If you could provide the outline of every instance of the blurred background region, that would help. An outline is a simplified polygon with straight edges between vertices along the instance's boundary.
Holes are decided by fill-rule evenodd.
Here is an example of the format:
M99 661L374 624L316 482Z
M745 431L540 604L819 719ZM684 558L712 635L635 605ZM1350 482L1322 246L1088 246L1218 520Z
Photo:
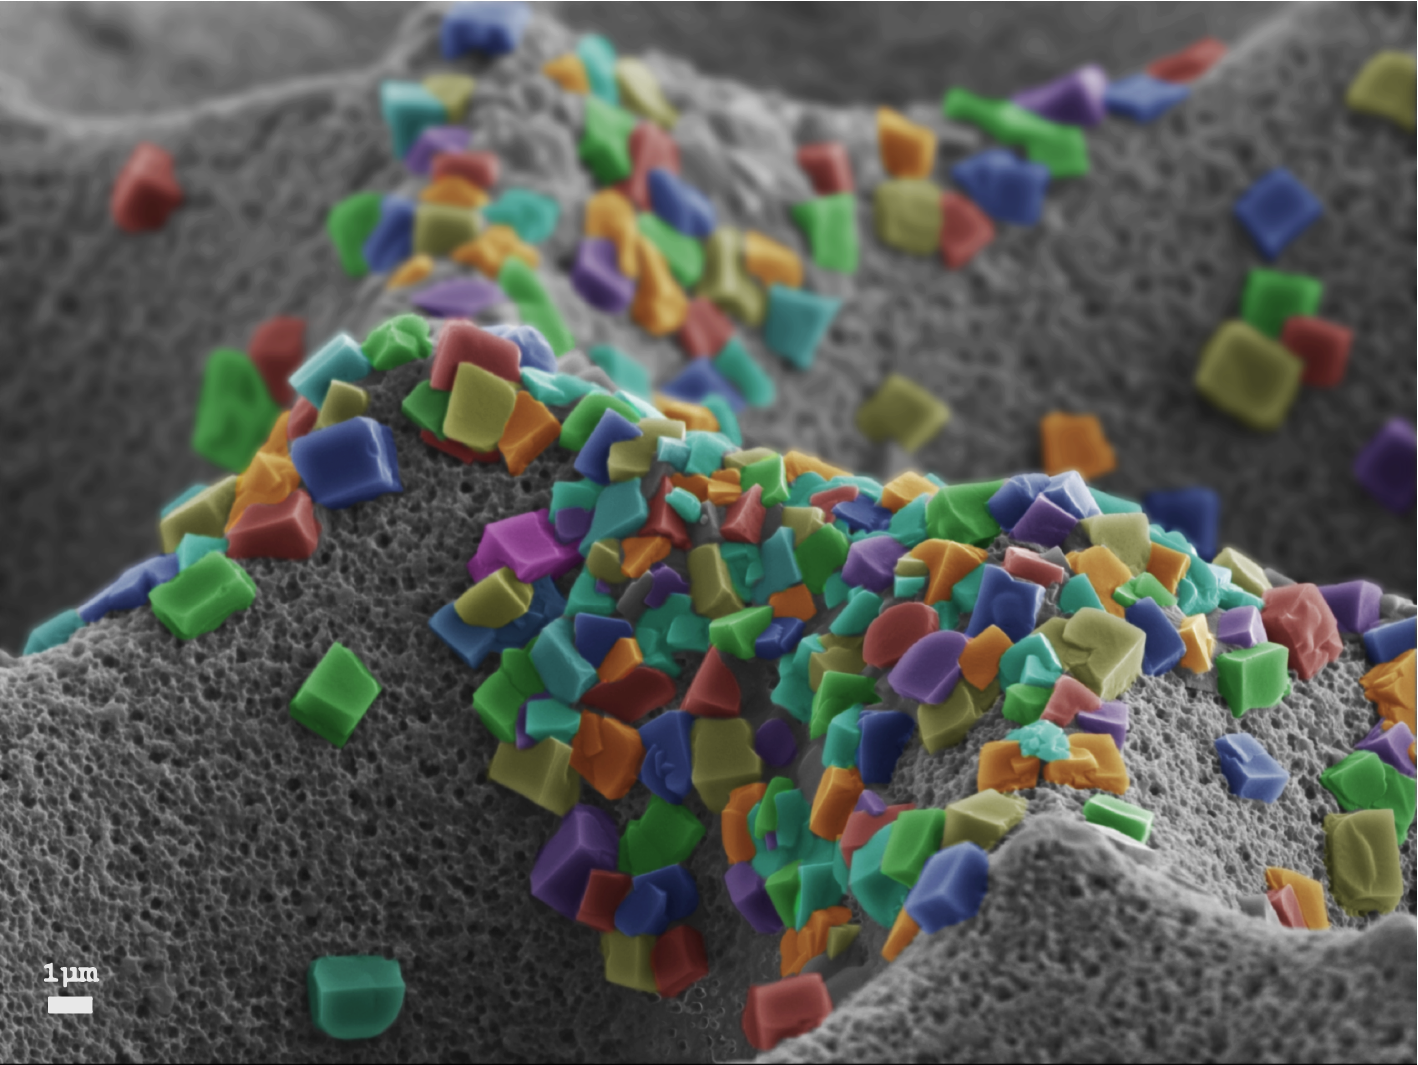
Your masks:
M1285 5L1273 3L591 3L542 3L575 29L604 34L628 54L653 49L683 57L707 72L826 103L903 103L937 98L950 83L1001 96L1091 61L1119 74L1208 34L1232 41ZM24 84L37 101L55 110L110 115L144 112L187 104L279 80L360 67L378 59L414 3L33 3L0 3L0 72Z

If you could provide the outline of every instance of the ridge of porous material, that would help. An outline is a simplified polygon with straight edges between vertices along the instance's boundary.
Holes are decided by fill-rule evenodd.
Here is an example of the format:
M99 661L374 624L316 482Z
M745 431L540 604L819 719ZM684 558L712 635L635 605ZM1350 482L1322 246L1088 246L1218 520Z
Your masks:
M1413 1061L1414 1027L1406 999L1414 973L1412 915L1394 913L1363 933L1297 933L1242 914L1120 851L1091 827L1067 818L1033 816L991 856L989 894L975 919L931 936L919 936L892 965L813 1031L758 1058L766 1062L927 1060L949 1062L991 1060L1150 1061ZM1371 993L1378 987L1404 988L1402 1005Z
M738 1022L745 985L777 979L777 938L754 936L728 899L719 822L694 795L687 805L711 830L688 864L702 895L702 926L715 930L711 974L680 999L659 1003L606 983L580 929L530 897L526 882L536 850L555 828L547 814L485 778L495 744L468 706L491 664L470 673L428 629L427 618L466 587L465 558L487 522L547 505L553 481L570 475L571 453L553 447L515 479L498 467L463 466L427 447L396 407L424 369L417 362L367 379L372 419L392 426L405 492L339 511L320 510L322 544L308 562L244 561L260 592L252 606L202 638L179 644L146 609L110 616L49 653L11 661L0 673L0 833L8 842L0 868L9 896L0 932L15 947L0 959L0 981L43 995L31 972L37 957L80 957L105 971L101 1009L81 1034L57 1030L37 1008L0 1036L0 1054L10 1060L117 1057L342 1060L347 1048L327 1042L307 1023L301 986L311 956L374 952L399 959L409 988L403 1015L376 1046L380 1059L606 1059L641 1053L663 1061L746 1055ZM1238 803L1211 762L1212 737L1227 728L1228 710L1169 676L1141 679L1128 695L1133 708L1127 751L1133 785L1124 798L1154 811L1155 880L1118 880L1106 849L1076 847L1053 883L1078 883L1084 895L1017 906L1086 905L1098 960L1087 969L1102 997L1127 959L1187 950L1164 914L1177 884L1195 885L1217 912L1262 889L1264 866L1281 865L1323 879L1321 817L1336 806L1316 781L1328 755L1364 730L1373 710L1356 696L1364 666L1358 637L1350 637L1342 658L1274 709L1248 714L1245 725L1290 766L1294 783L1274 806ZM354 650L385 689L343 751L290 722L287 703L333 641ZM939 806L973 793L978 748L1011 726L993 713L958 747L930 756L913 743L900 760L887 799ZM1044 979L1023 915L1021 910L992 964L1019 979ZM1030 799L1030 815L1077 812L1089 792L1039 788ZM1318 949L1234 911L1274 957ZM916 1008L958 1015L946 991L919 986ZM1395 1019L1351 1044L1381 1061ZM1230 1000L1237 1033L1261 1023L1247 995ZM582 800L610 809L621 831L644 802L608 804L586 790ZM1316 976L1308 1002L1323 1011L1339 976ZM1127 932L1097 933L1097 923L1126 901ZM1403 845L1404 909L1413 910L1412 843ZM920 1035L933 1054L955 1054L955 1035ZM1207 1027L1187 1053L1223 1059ZM866 958L878 959L884 928L861 932ZM856 1000L845 1001L828 1025L855 1024ZM1330 920L1341 930L1367 925L1330 905ZM876 1053L867 1045L842 1043L842 1059ZM1393 936L1397 925L1369 929L1357 943ZM992 886L989 900L1017 896ZM869 960L863 978L885 966Z
M730 9L722 14L705 5L581 2L548 4L571 27L608 36L624 52L634 54L656 49L691 59L702 68L732 75L746 84L811 99L850 105L866 102L899 106L940 94L942 73L979 93L1000 98L1049 80L1084 63L1097 63L1116 74L1128 72L1145 57L1165 55L1208 34L1232 42L1271 17L1281 5L1270 3L1236 5L1174 4L1163 14L1122 9L1085 9L1051 2L1025 2L1003 7L980 5L952 13L948 8L914 7L887 13L870 7L833 9L832 16L808 24L792 6L713 5ZM737 16L753 27L751 33L726 32L725 19Z
M843 430L833 411L854 410L892 370L935 389L956 415L915 461L955 482L1037 466L1037 435L1024 429L1053 409L1093 410L1128 456L1103 487L1137 498L1179 474L1222 494L1222 539L1317 583L1365 575L1412 597L1414 516L1388 514L1352 480L1351 461L1389 412L1414 408L1414 158L1411 141L1349 112L1342 101L1348 81L1374 51L1412 40L1412 8L1310 4L1284 8L1195 85L1187 104L1147 127L1110 121L1089 133L1090 177L1058 184L1037 228L1005 227L977 267L956 272L882 247L871 237L870 192L882 179L872 104L841 110L751 91L655 53L645 57L683 117L676 129L685 174L733 224L802 247L787 207L813 194L793 158L792 144L838 138L850 153L860 199L861 267L851 279L807 266L811 288L848 297L808 374L797 374L772 411L746 413L743 431L770 447L797 446L862 473L892 472L906 457ZM0 128L10 149L0 161L0 214L8 242L27 253L0 259L0 310L16 360L0 386L1 491L11 518L0 527L0 646L17 649L28 628L80 598L148 548L147 516L208 469L186 447L204 352L245 342L258 321L273 313L303 314L314 346L381 301L402 312L404 296L383 294L380 280L331 281L338 267L322 228L328 205L361 188L398 192L401 178L376 108L378 79L419 75L437 67L437 7L415 12L384 62L371 71L314 78L155 117L78 120L47 111L18 94L0 96ZM1286 252L1286 269L1325 276L1325 313L1364 325L1343 388L1302 394L1279 432L1258 436L1211 408L1190 389L1197 356L1219 321L1232 316L1256 251L1230 212L1235 198L1280 159L1326 204L1326 218ZM562 202L561 223L542 251L550 262L570 262L589 182L575 158L582 103L541 75L541 64L572 47L571 31L538 15L518 52L502 58L474 96L468 122L504 163L504 183L547 192ZM164 230L133 240L105 217L109 181L139 139L163 143L191 195ZM581 347L607 342L637 357L662 381L683 363L676 345L588 308L557 271L547 286ZM988 143L973 128L944 120L934 101L905 109L938 135L938 173ZM92 359L96 347L127 352L123 359ZM766 357L758 336L743 337L756 358ZM766 358L779 385L791 371Z
M317 509L323 539L307 562L243 561L260 594L212 634L181 644L145 608L105 618L53 651L0 665L0 875L7 901L0 918L0 986L34 998L0 1034L4 1060L525 1060L742 1058L750 1052L739 1025L745 985L778 978L777 939L753 935L728 900L720 823L694 795L686 805L711 830L688 864L701 893L703 927L713 929L711 974L678 999L661 1002L606 983L587 934L529 896L532 859L554 828L547 814L486 779L495 744L468 705L492 665L469 672L427 627L428 617L467 588L466 561L489 522L548 505L552 482L571 476L572 454L553 446L516 478L497 467L463 466L425 446L398 406L423 371L416 363L368 378L369 418L391 428L404 490L343 510ZM1367 668L1358 637L1348 637L1342 657L1273 708L1250 711L1244 726L1291 769L1293 782L1271 806L1233 800L1214 764L1213 737L1236 726L1221 702L1172 674L1142 679L1129 691L1128 800L1157 815L1144 866L1078 819L1085 792L1036 789L1022 829L992 858L990 891L978 918L912 944L890 970L878 961L885 929L865 927L858 937L861 986L820 1029L776 1053L827 1060L952 1058L1411 1060L1415 1025L1402 997L1415 981L1412 916L1357 920L1330 904L1333 933L1306 935L1242 916L1237 900L1263 890L1266 865L1324 878L1322 816L1336 807L1316 778L1373 720L1357 681ZM477 102L472 121L516 175L572 202L588 193L571 138L576 104L528 74L571 40L562 28L541 20ZM826 367L781 388L783 429L744 419L754 442L799 446L850 462L871 457L810 406L848 410L839 377L874 386L869 320L904 300L925 316L924 279L911 276L894 295L870 287L899 261L863 279L824 349ZM399 960L408 990L402 1016L378 1042L360 1048L328 1041L310 1026L302 980L313 956L376 953ZM764 178L761 201L743 174L770 159L776 109L739 116L748 132L682 132L687 167L739 166L722 181L733 217L783 235L773 213L795 178L790 158ZM343 750L289 721L289 698L334 641L351 648L384 688ZM900 760L887 801L942 805L974 792L978 749L1010 726L993 713L958 746L930 758L914 743ZM92 1024L60 1029L40 1010L42 964L97 965L104 975ZM546 283L582 345L610 341L638 353L660 376L679 355L583 308L557 273ZM356 334L404 306L369 282L326 303L327 326ZM1323 10L1280 24L1282 49L1332 49ZM397 70L431 64L430 14L390 61ZM585 788L583 801L608 809L621 830L645 803L606 804ZM1413 912L1413 844L1403 844L1404 910ZM710 85L669 65L669 96ZM1001 434L1032 423L1001 394ZM1168 307L1149 335L1160 349L1180 308ZM1008 453L990 456L989 473L1030 462ZM334 266L311 240L312 277ZM965 479L963 467L923 456L922 464ZM1021 235L1020 263L1050 237ZM747 705L760 709L763 684L744 684ZM1145 378L1153 362L1132 361L1120 372ZM1279 566L1262 539L1246 551ZM720 102L752 97L715 83ZM1028 267L1059 281L1047 257ZM989 326L1008 333L1009 306ZM569 250L570 228L548 243ZM1285 570L1316 580L1301 561Z

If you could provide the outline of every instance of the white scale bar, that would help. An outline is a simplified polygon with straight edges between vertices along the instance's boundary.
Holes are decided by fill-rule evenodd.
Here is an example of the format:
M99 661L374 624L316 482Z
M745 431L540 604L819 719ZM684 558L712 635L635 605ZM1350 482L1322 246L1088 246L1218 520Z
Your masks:
M93 1014L93 996L49 996L48 1001L48 1014Z

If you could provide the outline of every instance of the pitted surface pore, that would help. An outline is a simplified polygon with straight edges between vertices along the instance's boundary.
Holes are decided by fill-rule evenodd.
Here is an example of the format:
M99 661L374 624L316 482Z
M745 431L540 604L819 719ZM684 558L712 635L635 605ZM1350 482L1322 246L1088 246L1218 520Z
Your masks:
M878 247L863 199L861 272L850 280L810 270L814 283L849 299L810 374L789 373L752 332L745 339L780 384L777 408L746 415L744 431L767 445L805 447L866 472L898 469L907 457L869 445L841 421L892 370L917 378L951 404L954 420L914 461L955 481L1037 466L1037 418L1052 408L1096 411L1125 461L1101 486L1130 495L1189 481L1212 484L1223 495L1223 538L1312 581L1368 576L1412 596L1414 515L1394 517L1364 495L1348 471L1353 455L1386 416L1414 408L1413 141L1342 106L1347 79L1379 47L1406 47L1414 32L1411 7L1289 6L1236 48L1179 109L1150 127L1113 120L1089 134L1094 173L1053 190L1040 227L1010 230L961 273ZM80 599L152 547L151 520L158 506L197 477L214 474L187 447L204 354L219 344L240 345L268 314L305 314L311 345L366 318L382 282L343 279L322 230L327 205L354 190L401 188L375 106L377 80L437 69L437 7L416 11L386 62L369 71L253 93L152 119L64 119L17 97L0 97L0 129L13 149L0 160L0 225L16 254L0 259L0 308L15 369L0 382L1 489L12 516L0 530L0 645L16 649L31 626ZM1189 385L1199 350L1218 322L1234 314L1246 269L1259 261L1229 212L1237 194L1273 165L1288 165L1326 204L1327 216L1284 254L1280 266L1318 274L1328 286L1323 312L1358 330L1348 380L1338 390L1305 392L1278 434L1259 437L1205 406ZM849 145L863 198L881 178L871 107L835 110L748 90L654 53L647 57L686 116L679 129L687 176L705 188L725 219L802 248L787 206L809 192L791 157L793 140L838 135ZM507 181L556 194L565 209L546 261L566 267L590 184L575 158L580 104L539 75L540 64L574 44L574 33L539 16L517 55L471 69L482 76L469 121L507 163ZM134 140L151 138L173 151L188 200L159 234L121 235L106 222L108 185ZM676 345L588 309L553 268L548 283L580 344L616 343L666 377L683 363ZM927 102L907 110L941 134L939 172L986 141Z
M1244 916L1120 855L1088 826L1059 817L1032 817L991 858L990 889L980 913L970 921L916 941L885 971L814 1032L782 1044L761 1061L1291 1061L1412 1061L1416 1027L1407 991L1415 979L1413 918L1406 913L1389 916L1365 932L1294 932ZM1392 1000L1377 988L1404 989Z

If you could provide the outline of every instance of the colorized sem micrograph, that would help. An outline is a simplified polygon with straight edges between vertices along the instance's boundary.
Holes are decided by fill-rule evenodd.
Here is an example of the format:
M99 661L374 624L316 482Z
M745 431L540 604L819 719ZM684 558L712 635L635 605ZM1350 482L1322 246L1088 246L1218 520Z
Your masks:
M1415 813L1415 10L1412 4L536 4L513 1L421 4L0 4L0 515L0 1061L1415 1061Z

